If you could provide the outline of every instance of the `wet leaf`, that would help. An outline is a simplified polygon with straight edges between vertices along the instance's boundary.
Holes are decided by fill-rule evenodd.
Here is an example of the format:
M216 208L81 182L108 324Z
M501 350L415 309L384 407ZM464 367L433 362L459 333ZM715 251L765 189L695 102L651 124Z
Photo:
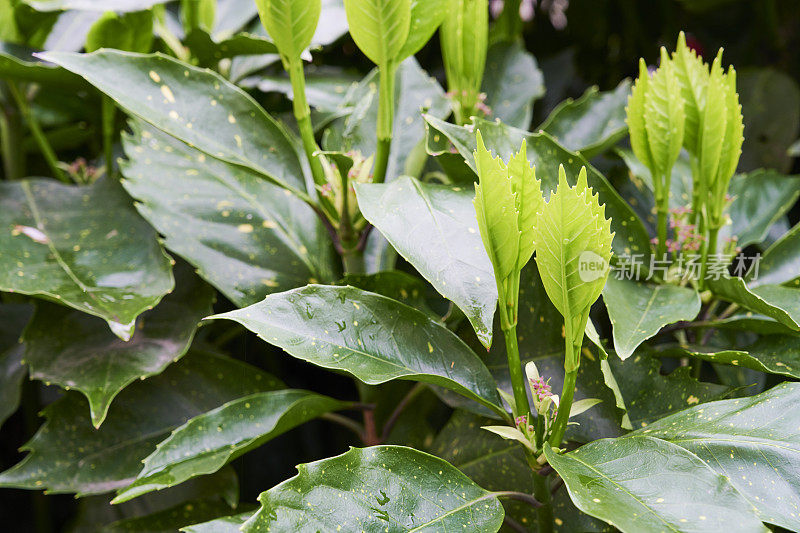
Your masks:
M132 532L153 533L171 533L185 526L209 520L234 510L228 503L219 500L201 499L182 503L173 507L149 515L125 519L113 523L103 528L103 532L112 533Z
M797 286L800 275L800 225L799 223L768 248L759 260L758 269L751 269L748 276L748 282L751 287L768 284L787 284L791 286Z
M614 439L605 439L593 442L563 456L546 446L545 454L549 462L563 478L573 501L580 510L608 522L624 532L701 531L720 530L742 532L769 531L761 523L754 509L725 476L714 471L695 455L676 445L662 440L639 435Z
M350 285L366 291L376 293L398 301L423 312L434 320L441 320L443 315L448 311L449 303L438 295L431 286L419 278L398 270L391 270L370 274L348 274L337 284L342 285ZM441 309L441 314L432 308Z
M156 308L140 315L133 335L129 341L122 341L105 328L99 327L101 323L94 317L56 305L44 303L38 305L35 314L24 335L24 360L30 367L31 378L60 385L68 389L76 389L85 395L89 402L92 422L97 428L101 425L115 396L134 381L158 374L170 364L180 359L188 350L199 321L211 312L213 291L194 276L188 267L183 267L176 291L166 296Z
M800 485L800 474L795 466L800 460L800 422L796 407L800 394L800 384L785 382L768 391L753 397L725 400L701 405L660 420L636 433L667 440L696 454L713 469L722 475L756 508L760 520L792 530L800 529L800 496L796 488ZM740 522L730 514L725 525L726 530ZM711 511L706 505L708 499L700 497L697 501L707 507L702 512ZM683 485L676 485L675 489L684 489Z
M217 74L205 69L200 69L160 54L145 55L109 50L103 50L88 54L53 52L43 54L44 58L80 75L114 100L123 109L214 158L248 168L301 196L305 196L304 166L295 147L283 129L247 94Z
M141 462L170 431L193 417L234 399L256 392L281 388L282 384L275 378L251 366L223 356L196 353L190 354L158 376L130 386L117 397L100 429L96 430L87 415L88 407L84 397L73 391L44 409L45 423L22 450L30 452L20 463L0 474L0 487L46 490L51 493L75 493L79 496L109 492L130 484L141 469Z
M472 201L474 193L470 189L422 183L411 177L402 177L389 184L365 184L357 186L356 190L362 213L389 241L395 249L431 283L441 294L455 303L464 312L484 345L489 347L492 337L492 323L497 301L497 290L493 278L492 266L481 241Z
M36 51L25 47L4 41L0 46L0 74L5 79L26 82L31 82L72 87L85 87L85 82L77 76L54 64L42 61L32 55Z
M308 391L287 389L254 394L237 399L213 410L193 418L172 432L168 438L158 444L157 449L145 459L143 468L131 485L119 491L113 503L121 503L155 490L160 490L176 485L194 477L215 472L234 459L292 429L327 412L348 407L352 403L337 400Z
M268 343L281 347L291 355L325 368L346 371L367 384L375 385L396 379L406 379L439 385L457 392L497 412L503 412L493 379L479 358L454 334L419 311L391 299L350 287L310 286L268 296L264 301L243 309L217 315L211 318L234 320L257 334Z
M531 123L533 103L544 95L545 91L544 79L535 58L527 52L521 42L513 42L498 42L491 45L488 50L481 91L487 95L485 103L491 111L490 118L497 119L510 126L528 129Z
M429 145L449 139L470 168L475 171L471 153L476 149L475 133L471 130L481 130L486 146L506 160L518 150L522 140L527 139L527 159L536 166L536 177L542 181L542 187L545 197L549 197L550 191L555 189L558 182L558 166L563 163L571 184L575 183L581 167L586 165L588 185L599 195L599 203L605 205L606 216L612 219L611 228L615 233L613 245L614 254L618 256L628 256L632 254L643 254L643 261L648 265L650 252L649 236L641 222L632 210L599 172L580 156L561 147L546 133L532 133L487 121L477 119L473 128L459 127L426 115L429 129L428 136Z
M637 428L644 427L660 418L702 403L721 399L727 396L732 389L723 385L701 382L691 377L689 367L679 367L667 375L660 374L661 362L657 357L652 357L646 349L623 361L618 358L609 357L609 362L614 373L620 378L618 381L632 427Z
M240 533L240 529L245 522L254 514L252 511L240 514L218 518L217 519L184 527L180 531L187 533Z
M630 356L641 343L657 334L663 326L683 320L690 321L697 316L701 307L700 295L694 290L673 285L653 285L625 279L618 279L614 276L610 276L603 291L603 297L613 328L614 347L620 358L624 360Z
M28 371L22 362L22 356L23 348L19 342L23 329L32 315L33 307L26 304L6 304L0 305L0 425L19 408L23 380Z
M782 324L795 331L800 330L800 289L784 287L777 285L763 285L750 289L742 278L721 277L720 279L707 279L708 288L719 297L738 304L752 311L766 315L777 320Z
M249 533L273 530L289 530L298 532L341 529L345 531L356 529L401 531L462 529L491 532L500 529L504 514L501 504L491 493L481 488L451 465L441 459L413 449L397 446L378 446L369 448L352 448L343 455L298 466L298 475L261 494L259 500L263 506L242 528Z
M116 183L102 179L87 187L67 186L53 180L33 179L17 182L0 183L0 249L10 252L0 256L0 290L39 296L102 318L120 338L127 339L133 333L134 321L139 314L155 306L174 285L169 259L159 245L154 231L134 210L129 199Z
M554 109L548 117L537 129L547 131L560 144L566 148L581 153L586 159L590 159L608 149L624 137L627 131L625 106L631 90L631 83L625 79L614 90L601 92L595 87L589 89L577 100L567 99Z
M197 267L200 275L240 307L254 303L270 293L303 285L315 281L331 281L339 276L329 236L311 209L301 201L244 168L206 157L202 153L140 121L132 123L133 134L122 141L129 160L120 166L125 178L123 185L132 196L141 202L137 206L140 212L165 238L165 246Z

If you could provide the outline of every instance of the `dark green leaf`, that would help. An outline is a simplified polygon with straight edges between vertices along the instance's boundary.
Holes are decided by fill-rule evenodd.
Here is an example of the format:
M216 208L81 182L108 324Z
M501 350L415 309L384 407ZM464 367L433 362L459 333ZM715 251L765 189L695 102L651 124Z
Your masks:
M34 51L25 47L4 41L0 46L0 74L5 79L26 82L32 82L73 87L80 87L85 86L85 82L77 76L62 68L42 61L33 56Z
M485 103L491 110L491 118L500 120L504 123L514 127L528 128L531 122L533 103L544 95L545 91L544 79L535 59L519 41L498 42L491 45L487 53L485 70L481 89L487 96Z
M484 346L491 346L492 323L497 301L497 291L491 264L485 250L478 231L472 199L474 195L472 189L454 188L440 185L424 184L413 178L402 177L389 184L365 184L357 186L356 191L362 213L389 241L395 249L425 277L441 294L455 303L466 315Z
M731 225L723 226L719 234L721 243L726 238L733 236L737 237L737 245L741 247L761 242L767 237L770 227L788 212L800 196L800 177L789 177L770 170L759 170L746 174L733 176L727 193L732 196L733 200L727 211L732 221Z
M291 355L323 367L348 372L367 384L375 385L396 379L408 379L443 386L468 397L495 411L503 413L494 381L480 359L454 334L419 311L391 299L350 287L310 285L306 287L268 296L264 301L246 308L214 316L239 322L269 343L281 347Z
M185 533L240 533L240 527L253 515L252 511L240 514L218 518L214 520L185 527L180 530Z
M435 302L437 310L441 307L442 302L446 303L429 285L419 278L398 270L392 270L369 274L347 274L337 285L350 285L369 292L373 292L396 300L421 311L435 320L440 320L447 310L443 309L441 314L434 311L431 307ZM435 299L442 301L431 302Z
M32 315L33 307L25 304L1 304L0 309L0 426L11 415L16 411L19 405L23 380L28 371L22 362L23 347L18 343L23 329Z
M800 330L800 289L783 287L778 285L764 285L749 289L742 278L721 277L720 279L707 279L708 288L718 296L751 310L768 316L777 320L794 331Z
M497 422L479 417L461 410L457 410L436 438L430 450L433 454L447 461L475 482L488 490L512 490L532 494L534 489L533 473L519 444L504 439L481 428ZM582 513L575 508L564 489L554 495L554 518L559 532L588 532L611 531L612 529L604 523ZM503 504L507 515L525 528L531 528L536 522L536 510L524 503L513 500L504 500Z
M784 382L768 391L753 397L725 400L698 406L662 419L636 433L667 440L696 454L712 468L727 477L732 485L756 508L762 521L792 530L800 530L800 496L796 488L800 485L800 473L796 467L800 458L800 421L798 416L797 403L800 398L800 384ZM725 530L738 522L730 515ZM699 497L697 502L706 505L707 498Z
M795 81L788 75L771 68L762 69L745 69L738 74L738 89L741 96L742 112L745 124L745 137L740 164L744 170L749 171L764 167L774 168L781 172L786 172L791 168L792 158L786 154L786 149L798 138L798 123L800 119L800 89Z
M130 161L122 164L121 169L126 178L122 183L128 192L141 202L137 207L141 213L165 238L166 246L198 268L198 273L240 307L255 303L271 292L289 289L316 281L331 281L337 277L334 256L329 237L311 209L303 202L244 168L206 157L195 149L137 120L132 126L133 134L122 141Z
M212 312L213 291L185 267L179 280L176 291L166 297L156 308L141 315L130 341L122 341L100 325L95 317L52 304L40 304L24 334L24 360L30 367L31 378L58 384L68 389L76 389L85 395L89 401L92 423L96 428L102 424L113 398L124 388L135 381L160 373L170 364L180 359L187 351L200 320Z
M0 249L10 253L0 255L0 290L40 296L105 319L114 333L126 340L133 332L134 320L140 313L155 306L174 285L169 259L159 245L154 231L134 210L129 199L115 182L102 179L87 187L66 186L53 180L34 179L25 181L0 183Z
M730 388L723 385L701 382L691 377L689 367L679 367L668 375L660 375L661 362L657 357L651 357L645 349L624 361L610 356L609 362L614 373L620 378L618 381L631 424L635 428L644 427L656 420L665 416L701 403L722 399L730 392Z
M590 159L608 149L624 137L627 131L625 106L631 91L631 83L625 79L614 91L599 92L596 87L590 88L577 100L567 99L554 109L539 129L549 133L560 144L566 148L581 153L586 159Z
M103 528L104 533L139 532L144 533L171 533L185 526L203 522L235 510L228 503L218 500L201 499L186 502L150 515L126 519L115 522Z
M253 367L222 356L195 353L188 355L178 363L167 368L161 375L130 386L118 396L101 428L96 430L87 416L88 406L84 397L72 391L46 408L43 413L47 420L33 438L22 449L30 452L23 461L0 475L0 486L30 489L45 489L52 493L76 493L82 495L105 493L129 485L141 468L141 462L169 432L189 419L234 399L257 392L278 389L283 385L275 378Z
M748 278L751 287L767 284L792 284L796 286L800 277L800 224L798 224L767 249L759 261L757 270L752 268Z
M247 94L217 74L210 71L191 66L161 54L143 55L110 50L103 50L89 54L76 54L56 52L46 53L44 57L80 75L114 100L124 109L160 129L215 158L251 169L301 196L306 196L304 170L296 148L283 129Z
M202 65L212 65L223 59L246 55L277 54L277 49L273 43L266 38L248 33L239 33L216 42L204 29L196 28L190 32L184 40L184 43L198 59Z
M605 520L624 532L703 531L755 532L768 531L761 523L753 507L732 485L726 477L714 471L695 455L678 446L662 440L641 436L633 436L616 439L603 439L586 445L571 453L561 455L546 446L545 454L549 462L563 478L573 501L579 509L591 515Z
M695 290L674 285L653 285L625 279L617 279L612 275L608 279L603 292L603 298L612 323L615 350L621 359L627 359L642 342L658 333L663 326L680 321L691 321L697 316L701 307L700 296Z
M450 107L443 91L436 80L432 78L422 69L413 57L400 64L397 72L393 137L387 173L387 182L402 175L420 176L426 155L420 146L425 137L425 129L421 109L434 116L444 118L450 113ZM378 109L378 81L377 70L373 70L357 85L351 88L344 105L355 108L347 118L339 119L333 123L323 138L324 149L332 151L358 150L366 157L376 152L376 129Z
M370 448L352 448L343 455L298 466L298 475L261 494L259 500L263 507L245 525L243 530L249 533L275 530L301 532L344 530L389 531L433 530L440 531L461 530L493 532L498 530L502 523L504 514L501 504L493 494L481 488L447 462L414 449L396 446L378 446Z
M446 138L450 140L469 166L475 171L472 153L476 149L475 130L480 129L487 147L506 160L517 151L523 139L527 140L527 157L536 167L536 177L542 180L542 187L545 197L549 197L549 191L554 190L558 182L558 167L562 163L573 184L582 166L586 166L588 174L588 184L599 196L599 202L605 205L605 215L612 219L611 228L616 233L613 244L615 256L628 256L634 253L643 255L643 259L647 265L650 252L649 236L641 222L632 210L599 172L580 156L561 147L546 133L532 133L476 118L474 128L465 128L446 123L434 117L426 115L429 128L429 141L439 142Z
M307 391L287 389L254 394L237 399L211 411L193 418L177 429L166 439L158 444L157 449L144 460L144 467L133 484L119 491L113 503L121 503L155 490L159 490L176 485L194 477L215 472L237 457L310 420L330 411L346 408L351 404Z

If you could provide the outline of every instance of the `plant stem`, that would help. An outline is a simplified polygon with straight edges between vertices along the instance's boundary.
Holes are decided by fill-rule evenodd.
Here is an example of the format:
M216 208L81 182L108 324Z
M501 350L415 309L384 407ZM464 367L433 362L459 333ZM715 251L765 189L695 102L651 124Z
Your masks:
M416 383L408 392L398 404L384 425L381 437L381 442L386 442L389 437L392 430L402 413L417 396L425 390L425 387L423 383Z
M667 247L666 243L667 239L668 203L668 195L662 192L662 196L656 199L657 219L657 245L656 256L658 260L664 259L667 251Z
M709 228L709 238L706 246L703 247L701 263L700 286L701 288L705 286L705 280L707 275L709 251L712 255L712 259L717 255L717 245L718 235L720 228L718 225L714 225Z
M298 58L289 62L288 68L293 94L293 111L296 119L303 144L311 169L314 182L319 186L325 184L326 180L323 169L318 157L313 155L320 150L315 139L310 117L310 108L306 98L305 87L305 78L302 59Z
M346 274L355 274L364 273L365 268L363 251L355 247L353 248L344 248L341 255L345 275Z
M385 180L393 133L395 88L395 82L397 65L391 62L379 68L379 103L377 125L377 147L374 172L373 173L373 182L380 183Z
M102 95L102 128L104 156L106 164L106 175L110 176L113 171L113 146L115 131L115 127L116 106L114 100L107 96Z
M542 505L542 503L532 495L526 493L514 491L499 491L491 493L491 497L492 496L499 498L507 498L512 499L526 503L532 507L539 509Z
M320 417L324 419L337 424L350 430L360 437L362 437L364 433L364 427L356 421L346 416L334 413L325 413Z
M513 391L517 416L530 415L528 398L525 385L525 380L522 370L515 325L509 325L503 330L506 346L506 352L509 370ZM501 305L501 309L505 306Z
M2 84L2 89L7 97L5 98L6 104L3 108L0 114L0 129L3 164L5 179L10 180L17 180L24 177L25 155L22 145L23 138L22 123L21 117L19 111L10 101L10 91L6 84Z
M502 11L495 24L494 36L497 41L511 41L517 39L521 35L523 27L523 22L519 14L521 0L506 0Z
M549 477L534 473L534 497L542 504L537 510L537 532L542 533L548 533L553 531L553 510L551 502L551 494L549 484Z
M576 384L578 370L580 362L580 349L583 337L583 329L576 337L572 324L572 317L565 317L565 370L563 386L558 408L558 413L554 422L549 442L552 447L559 448L568 422ZM586 320L581 320L583 327L585 329ZM588 310L585 318L588 320Z
M58 159L32 111L26 98L19 89L13 82L9 82L8 86L13 97L24 118L54 177L65 183L72 183L69 179L58 166Z

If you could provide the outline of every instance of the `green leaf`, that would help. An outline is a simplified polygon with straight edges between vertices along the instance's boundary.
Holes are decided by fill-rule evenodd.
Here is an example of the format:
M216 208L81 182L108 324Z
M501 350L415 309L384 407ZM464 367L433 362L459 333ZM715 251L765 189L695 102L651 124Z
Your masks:
M472 153L477 145L474 130L480 130L486 143L503 159L509 158L519 149L521 142L525 139L528 160L536 166L537 179L542 180L542 189L546 197L558 184L558 167L563 164L569 176L578 176L581 167L586 167L588 184L598 193L600 202L606 206L607 214L612 219L612 229L615 233L613 252L619 256L642 254L645 264L649 261L650 251L649 235L634 212L599 172L582 157L561 147L546 133L532 133L476 118L474 126L469 128L452 125L426 114L429 129L428 136L429 145L450 140L465 162L475 171Z
M352 110L352 106L348 99L348 94L352 87L359 82L360 78L349 71L321 66L323 67L305 66L306 94L309 105L319 111L340 114L347 114L347 110ZM284 73L276 74L261 74L243 79L237 83L240 87L249 88L256 88L263 92L280 92L292 100L293 92L289 77ZM315 123L315 128L320 126Z
M639 59L639 76L635 81L626 108L626 120L629 130L631 148L637 159L649 170L651 174L655 172L655 163L651 154L645 117L646 113L646 104L650 90L651 80L647 65L643 58Z
M256 0L261 21L286 62L299 60L301 55L310 45L316 29L321 14L321 0Z
M355 188L363 216L386 237L395 249L431 283L436 290L456 304L466 315L484 346L491 346L492 322L497 300L497 287L492 281L492 266L482 244L474 214L471 190L423 183L408 177L401 177L389 184L360 184Z
M336 285L350 285L368 292L373 292L401 302L424 313L434 320L441 320L444 315L450 311L450 303L444 299L428 284L420 278L398 270L391 270L368 274L348 274ZM441 311L436 312L434 308Z
M155 490L161 490L181 483L196 476L214 473L234 459L292 429L327 412L346 408L351 404L308 391L287 389L254 394L237 399L218 408L193 418L177 429L166 439L158 444L157 449L145 459L143 468L131 485L119 491L112 503L121 503Z
M645 427L660 418L705 402L722 399L730 393L730 387L718 384L701 382L691 377L691 369L687 367L679 367L667 375L661 375L661 361L656 357L651 357L649 351L641 350L624 361L618 358L608 358L613 372L620 377L618 381L631 424L635 428Z
M722 242L729 237L737 236L737 245L741 247L763 242L767 237L770 228L790 210L800 196L800 177L783 175L771 170L758 170L750 173L734 176L729 185L728 193L734 198L727 210L732 223L722 227L719 235Z
M132 385L117 396L101 429L95 429L87 416L88 406L84 397L72 391L44 409L43 414L47 420L23 450L30 452L19 464L0 474L0 487L46 490L51 493L75 493L79 496L109 492L130 484L141 469L141 462L170 431L193 417L217 407L226 402L253 393L283 387L277 379L249 365L218 355L191 353L156 377Z
M457 409L431 445L431 453L447 461L475 482L488 490L512 490L531 494L534 490L533 473L520 446L500 438L480 428L491 421ZM569 499L565 489L556 492L553 497L554 517L558 526L557 531L566 532L612 531L611 527L577 510ZM536 510L525 503L510 499L502 501L507 517L511 518L524 527L531 527L536 521Z
M281 347L291 355L325 368L346 371L367 384L374 385L397 379L408 379L442 386L466 396L497 412L504 414L493 379L479 358L454 334L419 311L391 299L354 288L311 285L306 287L268 296L264 301L243 309L217 315L211 318L235 320L269 343Z
M344 4L351 35L359 49L376 65L383 66L397 59L409 36L412 0L345 0Z
M723 147L727 121L726 85L721 64L721 49L711 66L706 95L706 104L701 119L700 135L699 170L700 179L704 182L710 193L716 179Z
M33 311L33 307L26 304L11 304L7 303L0 305L0 425L18 409L21 397L23 380L28 371L22 362L23 347L18 343L23 329L28 322Z
M485 249L493 266L497 283L502 284L518 267L521 236L519 216L516 197L511 176L506 165L500 157L487 150L483 142L481 131L476 132L477 148L474 154L474 159L479 181L475 186L474 206L480 235Z
M180 531L186 533L240 533L241 526L253 515L252 511L239 514L215 519L210 521L183 527Z
M698 314L701 307L700 295L693 289L671 285L652 285L631 280L621 279L611 276L608 281L603 292L603 297L613 328L614 348L621 359L627 359L641 343L655 335L666 325L681 321L692 321Z
M0 74L5 79L26 82L33 82L48 85L59 85L74 88L86 86L85 82L79 77L62 68L47 62L43 62L33 55L34 51L23 46L3 41L0 45Z
M597 87L590 88L577 100L567 99L556 107L538 129L545 131L564 147L577 152L590 159L605 151L624 137L628 130L625 119L625 106L631 91L631 83L625 79L612 91L599 92Z
M189 348L199 321L210 313L214 293L208 286L198 280L186 267L174 293L167 296L156 308L141 315L134 333L129 342L122 341L104 328L98 328L98 320L94 317L52 304L40 304L24 334L24 360L30 367L31 378L78 390L88 398L93 426L100 427L115 396L124 388L136 380L159 374L170 364L180 359Z
M730 483L755 507L761 520L792 530L800 529L800 518L797 513L800 500L797 489L800 484L800 474L796 467L800 458L800 425L796 408L800 393L800 384L785 382L768 391L753 397L725 400L698 406L663 419L636 433L667 440L696 454L712 468L729 479ZM733 517L729 517L726 527L738 523ZM700 502L706 503L708 499L700 498Z
M160 54L143 55L110 50L103 50L89 54L77 54L54 52L43 54L44 58L80 75L114 100L123 109L214 158L248 168L302 197L306 197L303 165L300 161L298 151L282 128L247 94L212 71L198 68Z
M259 301L268 294L318 281L331 281L338 278L338 264L327 233L312 210L303 202L244 168L207 157L183 143L139 121L131 123L132 135L123 137L123 145L129 160L120 166L124 176L123 187L140 202L137 206L140 212L165 238L165 246L197 267L199 274L238 306L245 306Z
M183 42L198 59L201 65L214 65L223 59L251 55L277 54L278 50L273 42L261 36L243 32L215 41L211 35L203 29L195 28L185 37Z
M485 59L486 63L481 91L487 95L485 103L490 109L492 118L514 127L525 128L530 126L534 102L545 94L544 77L534 57L524 47L520 41L509 42L495 42L490 46ZM466 0L480 6L480 1Z
M680 88L674 67L669 60L666 50L661 47L661 64L647 84L647 91L644 97L644 120L652 165L651 171L660 176L668 174L678 157L683 143L684 127L685 118Z
M493 494L481 488L447 462L414 449L397 446L377 446L369 448L353 448L339 456L298 466L298 475L261 494L259 500L263 507L245 524L243 531L250 533L273 530L310 531L336 531L338 526L344 531L357 529L403 531L417 530L444 531L466 528L471 531L497 531L502 524L504 513L501 504Z
M708 346L692 346L676 351L680 355L687 355L718 364L725 364L747 368L763 372L800 379L800 337L793 335L770 334L759 337L754 343L729 349L721 349Z
M451 113L448 101L439 83L422 69L416 59L410 58L399 65L396 76L395 107L392 148L387 171L387 182L403 175L419 177L423 171L426 155L421 145L425 138L425 124L422 116L421 109L434 116L444 118ZM352 112L346 117L336 120L325 133L322 143L325 149L331 151L343 151L358 150L366 157L376 152L376 128L378 112L378 82L377 69L374 69L355 86L351 88L343 106L352 108Z
M684 131L684 146L688 150L697 153L699 146L701 118L705 104L709 73L708 67L697 53L686 45L685 34L681 31L678 38L676 49L672 55L672 62L677 80L680 86L680 90L684 105L685 122Z
M564 480L573 501L582 511L608 522L624 532L703 531L732 531L740 532L768 531L761 523L752 505L737 491L726 477L714 471L695 455L676 445L662 440L643 436L633 436L616 439L603 439L586 445L563 456L546 446L544 452L548 461Z
M707 279L707 286L716 295L751 310L768 316L777 320L794 331L800 330L800 289L783 287L778 285L764 285L749 289L742 278L721 277L720 279Z
M751 171L761 168L771 168L781 172L788 172L792 167L793 158L786 154L787 149L798 137L798 122L800 122L800 88L795 80L785 73L773 68L750 68L742 71L738 78L746 133L741 160L741 168L746 171Z
M573 188L567 183L565 170L560 166L558 187L538 215L533 236L537 256L536 263L548 296L567 323L567 331L583 338L585 326L583 316L600 295L606 282L611 254L611 246L614 235L610 228L610 220L605 218L605 208L599 204L597 196L587 185L586 170L582 169ZM597 265L595 270L583 270L585 261Z
M120 50L143 53L150 52L153 40L153 14L149 11L142 11L127 13L120 15L112 11L106 11L91 27L86 38L86 52L93 52L101 48L115 48Z
M797 224L766 250L760 259L757 270L750 270L747 283L752 287L767 284L796 284L800 276L800 224Z
M134 211L129 199L115 182L104 178L87 187L63 185L53 180L32 179L23 181L0 183L0 226L6 229L0 234L0 249L10 252L0 255L0 290L39 296L102 318L121 339L127 340L133 332L135 317L157 304L174 285L169 259L159 245L154 230Z
M200 499L182 503L172 507L149 515L124 519L105 526L102 531L106 533L140 532L145 533L168 533L173 532L185 526L203 522L234 510L228 503L215 499Z
M448 0L447 14L442 24L440 35L442 55L449 91L453 93L457 116L471 113L478 101L487 60L489 8L487 0ZM466 120L470 117L460 117Z
M94 11L114 11L120 13L147 10L156 5L163 4L169 0L104 0L102 3L95 0L22 0L25 4L29 5L38 11L54 11L71 10Z
M434 33L441 24L447 14L448 0L411 0L410 13L410 19L408 37L397 55L396 60L401 61L408 57L416 54L430 40Z

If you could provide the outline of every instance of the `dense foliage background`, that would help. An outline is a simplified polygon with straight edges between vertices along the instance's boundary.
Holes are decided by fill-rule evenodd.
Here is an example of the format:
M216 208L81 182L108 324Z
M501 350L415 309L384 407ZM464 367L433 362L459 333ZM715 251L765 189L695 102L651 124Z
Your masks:
M736 65L746 130L740 172L770 167L786 174L800 173L800 146L796 145L800 132L800 4L791 0L738 1L724 0L656 0L645 2L630 0L540 0L533 19L524 24L525 48L534 55L543 74L546 91L535 103L530 128L532 132L564 98L579 98L590 85L612 91L623 78L636 76L639 56L656 65L660 44L672 49L677 32L684 29L694 47L712 57L718 47L725 47L725 60ZM232 466L240 485L242 502L254 502L260 492L294 475L296 464L345 452L353 440L349 432L324 420L314 420L233 462ZM339 398L358 398L353 381L286 355L247 332L228 336L232 324L221 320L198 330L195 346L219 350L282 378L289 387L313 390ZM7 531L93 531L93 524L110 523L120 516L106 505L104 496L76 500L70 495L46 496L37 491L3 489L0 493L0 529ZM86 157L89 168L102 165L100 109L96 94L50 86L34 103L43 123L64 133L57 137L58 157L64 162ZM25 381L21 406L0 428L0 472L24 458L18 448L31 438L40 425L39 410L61 396L61 389L38 381ZM414 406L405 411L395 426L388 441L428 448L453 411L427 390L414 399ZM348 34L314 55L314 65L322 69L340 66L342 79L360 80L373 66L354 45ZM292 105L282 94L255 89L261 82L267 87L280 71L278 63L250 75L250 93L274 116L288 116ZM416 56L423 68L446 86L438 38L434 39ZM46 162L35 149L29 149L26 164L30 176L51 174ZM612 179L625 171L621 161L610 156L592 161ZM394 382L383 385L399 401L413 384ZM218 313L237 308L219 294L213 310ZM0 334L7 327L14 336L12 322L24 320L26 316L8 316L0 324ZM788 211L788 225L800 222L800 204ZM386 402L386 411L377 410L378 428L390 413L395 402ZM64 39L81 40L79 26L64 31ZM782 379L772 375L761 385L766 388ZM149 502L136 500L128 506L147 506ZM413 273L413 269L401 261L398 267Z

